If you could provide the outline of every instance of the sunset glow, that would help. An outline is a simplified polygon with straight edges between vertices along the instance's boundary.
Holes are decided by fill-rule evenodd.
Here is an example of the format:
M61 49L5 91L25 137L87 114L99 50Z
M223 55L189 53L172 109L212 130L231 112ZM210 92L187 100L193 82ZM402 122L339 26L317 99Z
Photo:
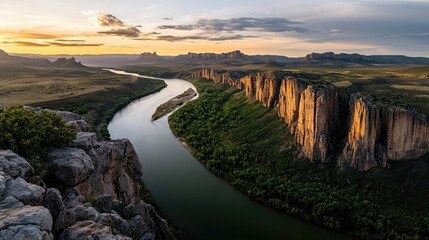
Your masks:
M364 1L352 1L347 4L335 0L323 1L323 6L308 8L308 3L317 6L322 0L316 0L303 3L294 0L288 1L233 1L189 1L185 4L176 1L156 0L144 1L109 1L102 3L98 1L55 1L5 0L0 3L0 48L12 53L69 54L137 53L155 51L162 55L173 55L189 52L224 52L238 49L250 54L281 54L291 56L301 56L311 52L333 51L338 52L356 52L366 54L405 54L415 56L429 56L429 25L426 14L429 10L429 3L425 1ZM410 11L401 11L401 9L410 9Z

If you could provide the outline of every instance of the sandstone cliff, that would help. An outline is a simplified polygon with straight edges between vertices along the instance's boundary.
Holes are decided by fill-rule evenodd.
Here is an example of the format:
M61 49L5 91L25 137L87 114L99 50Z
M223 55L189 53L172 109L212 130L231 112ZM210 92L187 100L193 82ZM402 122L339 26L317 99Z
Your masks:
M359 94L353 94L350 99L350 117L348 125L348 134L342 160L361 170L367 170L376 166L386 166L388 160L397 160L414 159L422 156L429 152L429 125L426 116L407 109L402 108L379 103L374 103L372 99Z
M370 98L358 93L357 94L341 93L338 88L328 83L322 83L295 77L293 73L285 72L266 72L246 74L246 72L223 71L210 69L203 69L193 74L192 78L207 78L219 83L223 83L244 90L247 97L261 102L265 107L275 107L279 116L283 118L290 128L290 133L294 135L296 144L300 146L302 154L313 161L325 162L336 159L338 165L346 165L359 170L367 170L377 166L384 167L388 165L388 161L414 159L429 153L429 126L427 117L414 111L375 102ZM337 149L344 145L344 149Z
M71 125L76 127L77 133L76 138L70 146L62 148L50 149L48 156L48 172L44 182L34 174L34 169L25 159L8 150L0 150L0 239L57 239L66 240L89 239L174 239L165 221L159 217L152 206L143 202L140 196L140 182L142 175L141 165L132 144L126 139L114 141L98 142L94 133L87 132L91 127L77 115L67 112L52 111L63 117ZM41 110L37 108L30 108L37 112Z

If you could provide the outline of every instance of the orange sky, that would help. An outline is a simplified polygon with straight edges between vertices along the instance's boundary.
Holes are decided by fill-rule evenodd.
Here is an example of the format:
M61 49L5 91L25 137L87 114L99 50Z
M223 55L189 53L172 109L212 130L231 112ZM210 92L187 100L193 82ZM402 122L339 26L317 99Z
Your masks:
M428 52L427 16L420 14L429 9L429 4L416 6L406 1L394 1L396 5L389 5L392 1L382 1L385 12L381 13L376 11L381 3L371 0L365 5L358 2L351 2L312 0L312 6L307 2L274 0L269 2L257 0L219 1L208 1L188 0L186 4L177 1L157 0L135 1L131 0L115 1L108 0L103 2L92 0L59 1L49 0L40 1L22 0L1 0L0 5L0 48L12 53L55 54L101 54L105 53L130 54L155 51L161 55L175 55L190 52L224 52L240 50L247 54L274 54L292 56L302 56L311 52L356 52L366 54L404 54L425 56ZM413 7L413 22L407 23L400 14L408 14L407 7ZM395 24L396 19L401 22Z

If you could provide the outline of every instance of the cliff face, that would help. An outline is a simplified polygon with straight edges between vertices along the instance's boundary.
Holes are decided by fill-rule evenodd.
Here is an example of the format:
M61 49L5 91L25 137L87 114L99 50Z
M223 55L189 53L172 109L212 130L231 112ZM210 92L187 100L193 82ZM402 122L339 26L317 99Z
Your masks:
M238 50L230 52L218 54L212 53L193 53L189 52L189 53L185 55L180 55L176 57L179 58L184 58L190 60L195 60L193 59L202 60L217 60L236 59L240 59L244 58L244 54L240 51Z
M154 62L158 61L158 56L156 52L150 53L151 52L147 52L140 54L140 55L138 60L141 62Z
M376 166L386 166L388 160L395 160L414 159L422 156L429 152L429 127L427 117L418 113L398 107L390 106L383 104L374 104L372 99L364 97L360 94L353 94L350 101L350 108L351 116L349 122L349 129L346 144L343 153L343 161L347 161L350 165L362 170L367 170Z
M330 85L324 86L314 86L310 85L300 95L297 124L295 132L295 137L296 141L302 148L303 154L312 160L318 160L324 162L328 161L330 147L331 135L335 130L336 124L338 117L338 95L335 87Z
M246 72L240 71L220 71L212 69L203 69L200 71L198 71L192 74L192 78L204 78L212 80L217 83L227 84L227 85L241 89L241 84L240 79L246 75Z
M315 53L309 54L302 60L305 62L310 62L320 60L330 60L339 61L363 63L368 62L372 60L371 57L354 53L355 54L348 54L344 53L336 54L332 52L327 52L325 53Z
M343 151L343 156L344 160L349 165L360 170L367 170L378 165L386 165L383 163L377 165L377 160L380 161L385 162L385 157L381 142L382 126L382 112L380 107L373 104L359 95L353 95L350 100L350 116L348 126L349 129L345 147Z
M365 97L358 93L354 94L340 93L337 87L330 84L316 84L310 81L295 79L290 73L282 72L271 72L253 73L245 75L227 71L219 71L208 69L204 69L193 74L193 78L205 78L213 80L218 83L223 83L245 90L246 97L260 101L265 107L276 107L278 114L290 127L290 133L295 136L295 141L301 148L302 154L313 161L326 162L336 158L339 165L346 165L359 170L367 170L377 166L382 167L387 166L387 161L414 159L429 153L429 124L426 116L409 110L374 102L371 98ZM345 143L344 149L337 151L341 143Z
M254 73L243 77L238 81L230 78L231 72L220 72L208 69L204 69L193 74L193 78L207 78L219 83L225 83L231 86L244 89L247 97L258 100L266 107L278 107L279 115L284 118L291 128L291 132L295 137L296 143L301 146L303 154L311 160L326 162L329 158L329 150L330 134L335 128L336 121L330 121L338 112L337 100L338 96L336 88L330 85L325 87L320 86L316 87L310 84L302 82L289 76L284 72L278 72Z
M284 118L286 123L290 126L291 133L295 134L296 125L298 118L299 114L299 110L300 98L301 94L307 87L307 85L296 80L291 77L286 77L282 82L280 88L278 106L278 112L279 116Z

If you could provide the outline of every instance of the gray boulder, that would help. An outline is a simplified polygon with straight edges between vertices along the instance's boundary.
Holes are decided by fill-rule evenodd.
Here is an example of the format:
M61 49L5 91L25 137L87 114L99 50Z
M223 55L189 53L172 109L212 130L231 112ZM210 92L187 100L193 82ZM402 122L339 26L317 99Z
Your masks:
M105 226L101 224L91 221L81 221L68 228L62 232L59 238L61 240L69 240L92 239L98 239L127 240L131 240L131 238L121 235L114 235L111 228L109 226Z
M148 240L155 240L155 234L151 232L146 223L141 215L138 215L128 220L130 235L133 239ZM175 238L171 238L169 239L173 239Z
M21 225L17 226L12 226L6 229L0 231L0 239L15 240L50 240L54 239L54 236L50 233L46 231L42 231L38 226L32 225Z
M79 115L71 112L64 111L52 110L46 109L43 111L46 111L54 113L60 116L66 121L68 122L73 121L81 120L83 118Z
M84 181L93 172L94 168L93 163L91 159L83 150L75 148L60 148L58 149L50 149L48 156L48 165L49 171L55 175L67 185L74 186Z
M49 210L53 217L53 228L52 232L57 233L69 226L66 223L68 222L66 218L67 212L67 210L60 193L58 189L53 188L49 188L46 192L46 195L44 200L43 205Z
M20 208L24 206L24 204L20 201L14 197L12 196L8 196L0 202L0 210L3 209L16 208Z
M102 212L107 213L111 211L112 209L112 196L109 194L104 194L102 195L101 195L97 198L99 202L99 205L97 206L100 210Z
M72 204L68 204L73 206L67 209L67 215L68 221L73 222L83 221L88 220L94 221L98 219L99 215L98 211L88 203L81 204L77 202L73 202ZM72 205L75 204L74 206Z
M68 124L72 126L76 129L77 132L91 132L92 130L91 126L83 120L77 120L73 121L69 121Z
M95 133L87 132L78 132L76 136L76 138L73 143L74 143L75 146L79 148L87 149L91 147L98 146L97 139L97 137Z
M116 234L120 233L121 234L128 236L132 235L131 234L128 222L120 217L118 214L102 213L98 219L97 218L97 222L101 224L106 226L110 226L112 228L112 232Z
M2 170L1 168L0 171L0 200L2 196L4 191L5 191L6 187L6 181L7 179L5 174Z
M131 203L139 202L140 181L142 176L142 170L141 165L133 146L130 141L126 139L107 142L100 142L98 147L95 147L88 150L89 155L93 161L95 169L87 181L81 183L76 188L80 195L87 196L96 196L104 194L110 194L115 199Z
M26 161L26 160L15 153L9 150L0 150L0 169L2 169L5 175L8 176L15 178L16 177L21 177L25 179L28 176L34 172L34 170L30 163Z
M10 234L14 232L23 235L23 238L18 239L52 239L46 236L53 236L50 233L52 229L52 217L48 209L41 206L23 206L25 207L18 208L6 209L0 210L0 236L10 236ZM36 234L32 237L32 233ZM0 238L3 239L8 239L6 238Z
M45 190L41 187L27 182L19 177L15 179L9 179L6 183L6 189L4 193L5 198L9 197L13 197L20 201L26 205L41 205L43 201Z

